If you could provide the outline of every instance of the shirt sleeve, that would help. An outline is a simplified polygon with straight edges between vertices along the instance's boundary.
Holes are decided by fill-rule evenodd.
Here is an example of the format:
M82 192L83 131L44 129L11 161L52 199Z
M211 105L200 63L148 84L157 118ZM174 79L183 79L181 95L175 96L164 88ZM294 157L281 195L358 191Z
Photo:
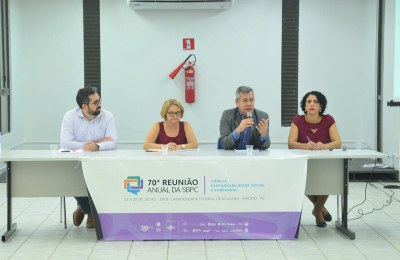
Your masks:
M234 126L232 125L234 120L231 116L229 111L227 110L223 112L223 113L220 120L220 135L222 147L224 149L234 149L236 144L233 135L234 130Z
M71 112L67 112L64 116L61 128L60 139L60 147L64 149L75 150L83 149L84 145L84 142L79 142L74 140L74 120L73 113Z
M240 134L237 133L235 129L232 133L233 140L236 142L240 137Z
M116 129L115 121L113 115L110 113L107 117L105 132L105 137L110 137L114 140L111 141L105 142L96 143L98 144L100 152L102 150L112 150L116 149L118 141L118 137Z
M292 119L292 123L297 126L299 126L300 120L301 120L301 116L297 115Z
M329 129L335 122L334 118L330 115L328 114L325 116L326 120L327 128Z
M261 137L260 135L260 140L261 144L264 144L265 142L269 137L268 133L265 137Z

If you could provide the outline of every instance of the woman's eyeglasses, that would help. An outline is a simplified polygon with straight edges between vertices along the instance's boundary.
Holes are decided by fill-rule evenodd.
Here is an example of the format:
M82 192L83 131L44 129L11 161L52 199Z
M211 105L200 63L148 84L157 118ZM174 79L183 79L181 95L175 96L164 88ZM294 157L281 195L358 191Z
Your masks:
M176 112L173 112L171 111L167 113L170 117L176 117L174 116L179 117L180 117L182 113L180 111Z

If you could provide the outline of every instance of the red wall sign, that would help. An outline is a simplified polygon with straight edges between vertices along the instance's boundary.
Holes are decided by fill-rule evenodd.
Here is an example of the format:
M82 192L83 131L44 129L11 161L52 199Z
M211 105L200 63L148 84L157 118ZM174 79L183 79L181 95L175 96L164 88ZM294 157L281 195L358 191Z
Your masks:
M183 41L183 50L194 50L194 38L184 38Z

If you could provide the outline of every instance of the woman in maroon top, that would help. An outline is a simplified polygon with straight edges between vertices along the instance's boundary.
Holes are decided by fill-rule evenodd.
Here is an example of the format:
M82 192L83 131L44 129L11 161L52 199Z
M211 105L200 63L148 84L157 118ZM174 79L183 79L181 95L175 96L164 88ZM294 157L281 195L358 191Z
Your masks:
M340 148L341 146L341 140L335 121L332 116L323 114L327 105L327 100L323 94L317 91L311 91L304 96L300 104L304 115L298 115L293 118L288 139L288 145L289 149L322 150ZM324 206L328 198L328 195L309 195L307 196L314 205L314 208L312 212L315 217L317 226L322 227L327 226L326 221L331 221L332 217Z
M165 143L168 147L168 150L172 150L193 149L198 147L197 141L191 125L187 122L180 121L184 113L184 109L180 102L174 99L169 99L164 102L161 111L161 116L166 121L158 122L154 123L149 132L145 140L143 149L161 149L161 145Z

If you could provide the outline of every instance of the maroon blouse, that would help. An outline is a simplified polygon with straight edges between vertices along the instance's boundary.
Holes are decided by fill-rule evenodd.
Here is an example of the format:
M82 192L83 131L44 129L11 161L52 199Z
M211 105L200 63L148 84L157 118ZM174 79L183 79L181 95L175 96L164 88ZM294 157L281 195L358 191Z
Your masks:
M292 119L292 123L298 127L298 142L303 143L308 143L308 138L315 143L319 142L326 143L332 142L329 135L329 129L335 122L334 118L328 114L326 115L322 115L322 120L318 123L310 123L305 120L305 115L298 115ZM316 129L315 133L312 132L311 129Z
M180 121L179 124L179 131L177 136L175 137L168 137L165 131L163 122L159 122L159 127L160 129L159 134L156 140L156 143L159 144L168 144L169 142L173 142L177 144L177 145L186 144L187 144L187 140L185 135L184 126L184 122Z

